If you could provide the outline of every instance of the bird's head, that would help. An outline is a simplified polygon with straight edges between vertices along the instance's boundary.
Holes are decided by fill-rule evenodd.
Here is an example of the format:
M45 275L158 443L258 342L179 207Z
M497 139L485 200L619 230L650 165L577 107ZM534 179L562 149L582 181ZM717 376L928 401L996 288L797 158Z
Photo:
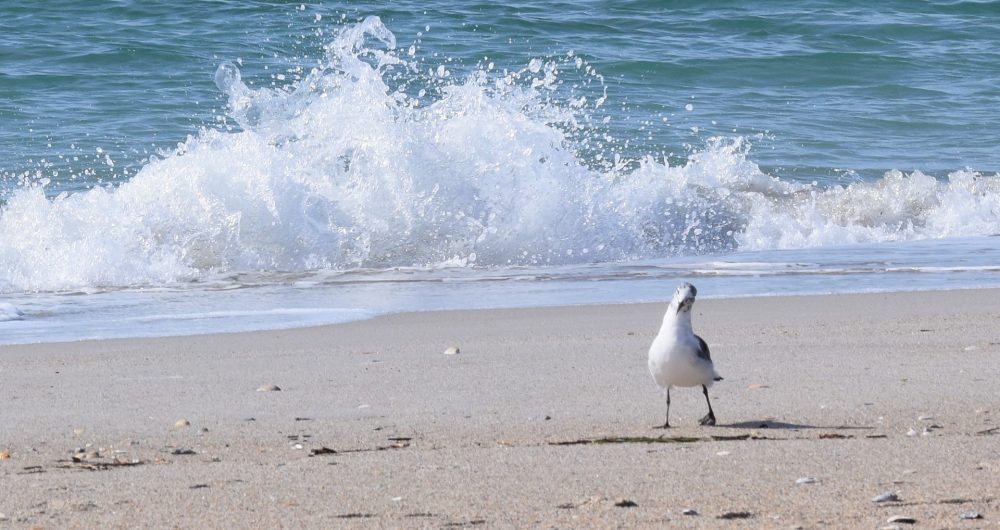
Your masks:
M676 313L678 314L690 311L694 303L697 293L697 289L692 285L688 283L683 283L676 290L673 297L673 303L676 307Z

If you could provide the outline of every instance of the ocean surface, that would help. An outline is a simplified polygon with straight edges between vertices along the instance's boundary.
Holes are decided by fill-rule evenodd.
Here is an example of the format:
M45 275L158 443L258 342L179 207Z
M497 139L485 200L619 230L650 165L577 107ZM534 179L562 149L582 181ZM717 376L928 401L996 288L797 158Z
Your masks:
M0 344L283 328L344 321L401 311L667 300L679 281L692 281L704 297L1000 287L1000 1L738 1L410 2L116 1L89 3L54 0L41 5L5 3L0 7Z

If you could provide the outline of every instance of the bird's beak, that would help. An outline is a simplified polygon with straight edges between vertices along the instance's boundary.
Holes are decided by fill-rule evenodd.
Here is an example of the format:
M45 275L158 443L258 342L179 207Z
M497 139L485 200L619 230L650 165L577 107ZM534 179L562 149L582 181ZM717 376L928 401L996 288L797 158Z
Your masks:
M694 302L694 297L688 296L683 299L678 305L677 310L678 315L682 310L690 308Z

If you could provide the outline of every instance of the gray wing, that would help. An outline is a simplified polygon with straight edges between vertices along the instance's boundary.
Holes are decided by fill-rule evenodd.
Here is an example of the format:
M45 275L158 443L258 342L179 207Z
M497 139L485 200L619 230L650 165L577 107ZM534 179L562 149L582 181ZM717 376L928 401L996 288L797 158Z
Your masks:
M699 347L697 353L698 357L710 362L712 361L709 348L706 342L699 336L695 334L695 337L699 343Z

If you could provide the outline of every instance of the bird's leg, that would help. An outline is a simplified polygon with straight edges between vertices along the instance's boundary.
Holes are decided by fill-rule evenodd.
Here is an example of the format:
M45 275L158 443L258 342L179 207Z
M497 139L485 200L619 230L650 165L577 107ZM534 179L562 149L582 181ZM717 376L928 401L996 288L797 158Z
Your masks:
M703 390L709 410L708 414L702 418L699 422L700 425L706 425L713 426L716 424L716 420L709 398L707 388L705 385L702 385Z
M670 428L669 421L670 396L670 388L669 385L667 389L666 400L667 408L666 412L665 423L660 426L656 426L653 428L661 429L665 429Z

